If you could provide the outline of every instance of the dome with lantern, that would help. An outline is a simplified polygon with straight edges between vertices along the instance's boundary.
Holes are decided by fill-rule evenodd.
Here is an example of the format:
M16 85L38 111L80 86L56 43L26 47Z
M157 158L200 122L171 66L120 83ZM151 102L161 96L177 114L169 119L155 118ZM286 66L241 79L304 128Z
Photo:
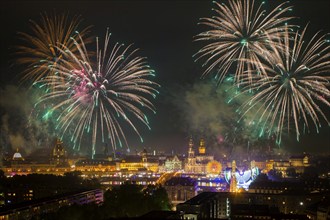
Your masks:
M12 158L12 160L19 161L25 160L24 159L21 154L18 150L18 147Z

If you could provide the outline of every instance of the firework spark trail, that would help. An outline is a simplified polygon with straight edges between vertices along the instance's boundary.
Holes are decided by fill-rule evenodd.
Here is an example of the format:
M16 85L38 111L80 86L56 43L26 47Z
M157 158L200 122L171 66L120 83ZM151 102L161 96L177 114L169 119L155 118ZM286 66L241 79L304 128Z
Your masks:
M200 24L206 25L210 29L197 35L195 41L206 41L208 44L201 48L193 57L197 56L196 61L203 58L207 58L203 66L209 65L203 74L203 78L213 70L216 70L216 77L219 83L221 83L230 70L234 70L235 76L235 82L239 81L244 71L253 69L259 61L261 57L270 56L265 53L270 45L275 46L281 46L276 44L277 40L281 37L283 30L288 26L293 27L285 23L293 17L284 17L285 13L292 10L292 7L286 6L286 2L281 4L269 13L262 9L263 3L256 7L254 0L234 0L229 2L229 6L215 2L217 9L213 9L217 14L211 18L202 18ZM244 61L247 59L253 60L253 63ZM256 66L261 68L260 72L264 73L261 65Z
M133 122L130 118L136 118L144 124L150 129L148 119L141 109L144 108L148 109L155 113L153 105L150 98L155 98L158 91L154 88L160 86L147 78L155 75L153 70L146 63L146 58L135 56L137 49L129 52L131 45L125 48L123 44L116 43L113 47L110 52L108 52L110 35L107 30L103 51L99 47L99 43L97 39L96 44L97 48L96 55L96 63L90 62L91 58L89 56L81 36L79 42L73 39L78 55L64 45L56 48L61 51L64 58L58 64L53 61L49 61L50 68L52 68L58 73L44 78L39 82L51 86L53 90L41 98L40 102L52 100L56 103L52 110L60 110L61 112L58 118L58 127L64 134L73 128L72 140L75 144L75 148L80 149L81 139L85 132L91 132L92 140L92 154L95 155L95 146L97 138L100 132L103 143L107 137L115 150L117 145L122 146L122 141L128 146L121 124L122 118L138 135L143 142L143 140Z
M64 13L60 15L43 13L45 14L41 14L41 21L40 23L30 20L32 30L31 34L19 32L19 35L24 44L17 46L16 56L17 54L18 56L17 62L27 66L22 73L23 74L22 81L31 80L35 82L46 76L53 74L54 72L52 68L44 68L49 65L48 62L53 61L54 68L62 58L62 56L57 46L63 49L63 45L75 53L76 48L72 39L77 37L78 28L81 22L80 16L73 16L72 18L67 14ZM88 34L90 27L80 29L82 30L78 33L85 39L85 43L91 42L90 38L84 37Z
M327 109L330 107L329 98L330 98L329 83L330 78L329 74L330 70L330 46L328 45L324 35L322 36L317 32L310 41L304 41L304 37L307 27L307 25L300 34L298 30L292 37L287 31L283 39L284 50L279 50L273 46L271 51L273 55L270 59L265 60L263 64L268 75L262 75L254 74L252 78L252 84L250 84L250 75L246 73L242 78L241 82L237 84L246 92L253 92L254 94L250 100L243 104L240 110L245 114L250 111L254 111L260 122L263 121L262 127L268 128L268 134L274 132L277 137L277 142L281 143L282 130L286 127L290 132L290 124L294 123L295 133L298 141L302 130L306 128L310 131L310 124L314 124L318 133L321 122L319 117L323 118L330 126L329 121L319 104L323 103ZM304 126L299 126L301 122ZM251 59L250 62L255 62Z

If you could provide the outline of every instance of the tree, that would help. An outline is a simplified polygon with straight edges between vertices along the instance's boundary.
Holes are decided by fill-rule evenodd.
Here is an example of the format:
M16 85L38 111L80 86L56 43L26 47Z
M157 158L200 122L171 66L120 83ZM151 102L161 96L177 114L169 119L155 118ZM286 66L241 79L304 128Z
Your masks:
M74 171L72 172L68 172L64 173L64 176L67 181L72 184L76 184L82 182L81 174L83 174L79 171Z
M39 217L32 218L32 220L37 219L58 220L58 219L65 220L93 220L104 219L97 204L90 204L80 205L74 204L70 206L64 206L60 208L60 209L53 213L45 213L43 214Z
M297 177L296 169L292 167L289 167L288 169L287 167L286 174L289 178L290 177Z
M253 182L268 182L269 180L267 175L263 173L262 173L260 174L259 174Z
M302 179L314 179L318 178L318 168L317 168L314 166L308 166L310 167L305 167L304 170L303 174L301 176Z
M169 210L171 206L165 189L163 187L159 186L150 185L146 187L139 185L128 183L119 186L105 192L104 197L104 205L100 208L104 211L101 212L104 213L106 218L135 217L140 216L150 211L155 210Z
M171 210L172 205L168 197L168 195L165 189L160 185L148 185L146 189L145 187L144 193L148 195L150 203L148 207L149 210Z
M280 181L282 178L282 172L280 172L272 169L268 172L268 176L270 180L276 181Z
M3 188L6 180L6 177L3 170L0 169L0 190Z

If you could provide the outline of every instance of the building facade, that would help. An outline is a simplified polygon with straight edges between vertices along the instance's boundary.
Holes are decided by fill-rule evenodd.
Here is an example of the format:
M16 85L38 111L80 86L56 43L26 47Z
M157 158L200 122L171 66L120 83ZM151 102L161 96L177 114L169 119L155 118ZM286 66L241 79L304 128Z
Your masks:
M175 207L178 203L182 203L192 198L197 195L197 182L189 177L172 177L172 178L165 182L164 187L166 189L169 199Z
M212 155L208 155L206 152L205 142L204 139L201 139L200 142L198 149L198 153L196 154L195 155L195 150L193 148L194 144L192 138L190 138L188 145L188 155L184 164L184 172L186 173L197 174L195 173L202 174L207 174L207 168L208 164L210 161L214 161L214 156Z
M64 206L69 206L75 204L81 205L90 203L94 203L99 204L103 203L103 191L99 189L94 189L96 190L91 190L72 193L68 193L64 195L60 195L48 198L39 199L25 203L18 204L0 209L0 220L23 219L30 219L33 217L38 219L38 216L44 213L48 213L55 212L59 209Z

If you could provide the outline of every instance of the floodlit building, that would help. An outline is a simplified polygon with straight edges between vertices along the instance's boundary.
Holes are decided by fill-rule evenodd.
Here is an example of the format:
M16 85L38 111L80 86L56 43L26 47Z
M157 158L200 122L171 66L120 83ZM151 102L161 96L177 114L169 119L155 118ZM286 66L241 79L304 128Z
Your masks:
M170 200L174 206L187 200L192 198L197 195L197 182L193 179L189 177L172 177L172 178L165 182L164 187L166 190Z
M195 154L195 150L193 148L194 144L192 138L190 138L188 146L188 156L184 164L184 172L186 173L197 174L195 173L202 174L207 174L208 170L207 167L212 165L208 164L210 161L214 161L214 156L212 155L207 154L206 151L205 142L203 138L200 141L197 154ZM220 173L221 172L217 173L220 174Z
M117 170L116 169L116 163L113 161L101 160L93 159L85 159L77 162L74 167L75 171L79 171L86 175L100 175L105 172L109 172Z
M287 170L290 168L294 169L297 174L301 174L304 172L305 168L310 166L309 156L304 154L305 155L297 156L291 156L291 157L287 159L271 160L266 161L264 172L269 172L270 170L274 170L278 172L281 172L283 177L286 177L287 175Z
M181 171L183 169L182 162L177 155L173 155L175 156L168 157L165 161L164 165L162 167L162 172L174 172Z
M141 155L129 155L117 162L117 170L128 171L145 171L158 172L159 168L159 163L158 158L151 157L146 150L145 148L140 154Z
M32 174L30 173L51 174L62 175L66 172L72 171L67 162L68 157L66 152L61 141L57 139L54 147L51 152L51 154L47 153L47 159L42 158L35 160L28 158L24 158L18 149L14 154L12 158L7 165L2 168L6 175L11 176L18 174L23 175Z

